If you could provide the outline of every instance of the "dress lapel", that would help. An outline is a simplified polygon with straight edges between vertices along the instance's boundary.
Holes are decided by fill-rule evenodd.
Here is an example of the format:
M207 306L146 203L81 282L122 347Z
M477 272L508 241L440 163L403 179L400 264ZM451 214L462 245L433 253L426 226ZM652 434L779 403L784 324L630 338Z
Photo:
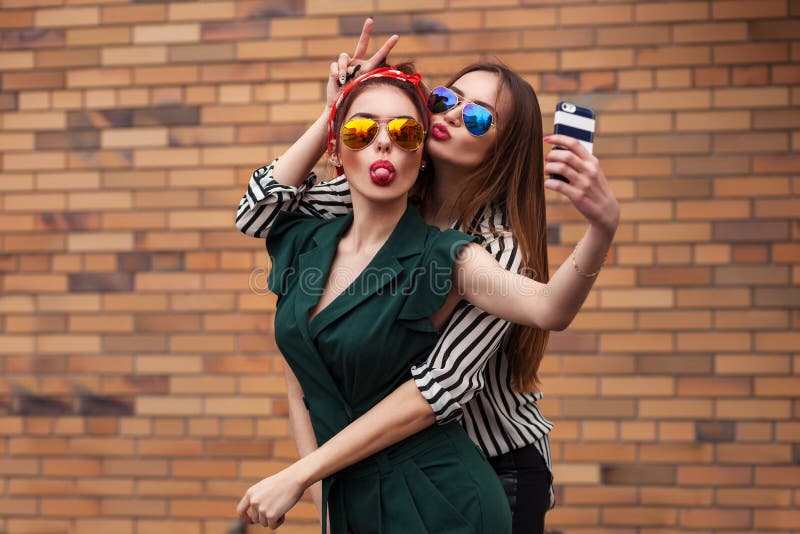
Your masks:
M421 253L424 248L427 232L427 226L414 207L408 206L393 232L375 256L348 288L315 316L308 326L309 335L313 339L327 327L397 279L404 269L402 259ZM315 254L313 267L311 258L301 258L301 276L311 278L302 268L318 268L319 272L313 272L315 278L319 278L314 288L320 290L313 296L311 304L305 311L306 319L310 310L318 301L327 280L339 238L352 222L352 214L347 222L330 234L326 232L318 232L314 238L318 245L317 251L326 250Z

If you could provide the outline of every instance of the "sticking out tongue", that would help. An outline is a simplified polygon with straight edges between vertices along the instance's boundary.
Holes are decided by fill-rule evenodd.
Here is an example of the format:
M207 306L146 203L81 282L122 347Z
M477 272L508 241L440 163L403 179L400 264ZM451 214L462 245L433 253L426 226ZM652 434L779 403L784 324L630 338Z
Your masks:
M393 165L389 161L381 160L373 163L370 168L370 178L376 185L383 186L387 185L392 182L395 176L395 170Z

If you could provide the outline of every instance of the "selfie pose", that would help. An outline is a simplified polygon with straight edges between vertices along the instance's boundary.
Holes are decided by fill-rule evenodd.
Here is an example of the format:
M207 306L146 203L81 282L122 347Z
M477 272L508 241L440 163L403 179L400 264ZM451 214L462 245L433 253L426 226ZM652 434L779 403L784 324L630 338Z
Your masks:
M463 426L493 464L509 500L516 532L542 532L544 513L552 503L547 434L552 427L537 410L536 372L545 346L547 330L565 328L577 312L593 284L618 223L619 209L596 159L575 140L557 135L550 141L567 149L548 153L546 172L565 176L570 183L544 179L540 112L534 91L514 73L499 65L483 64L467 67L443 88L435 89L429 103L433 115L427 147L429 161L412 196L426 223L442 228L457 227L479 238L483 247L508 271L525 273L539 281L539 302L547 311L528 327L513 327L488 305L460 304L441 330L437 344L426 358L405 370L405 380L367 412L346 414L351 423L328 441L315 440L300 388L290 388L290 417L302 459L289 468L250 487L240 506L267 525L266 514L281 518L308 486L424 429L442 427L463 415ZM265 237L281 211L298 211L326 219L347 214L351 206L352 185L343 177L316 186L309 172L323 152L328 136L327 119L343 78L362 66L361 74L382 60L397 40L394 36L369 61L362 61L371 25L369 19L352 60L345 55L331 66L326 111L307 133L274 163L255 172L237 213L237 228L251 236ZM550 280L547 271L544 187L563 193L586 217L590 225L579 246ZM385 357L385 343L372 346L375 356ZM378 179L388 173L375 169Z

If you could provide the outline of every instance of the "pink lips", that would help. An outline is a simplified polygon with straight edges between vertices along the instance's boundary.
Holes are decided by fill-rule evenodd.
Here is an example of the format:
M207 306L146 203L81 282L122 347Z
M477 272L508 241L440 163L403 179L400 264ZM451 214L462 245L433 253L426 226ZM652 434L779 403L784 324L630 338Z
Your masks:
M434 139L442 141L450 139L451 137L447 128L443 123L437 123L432 126L431 131L431 135Z
M395 176L395 169L392 163L387 160L378 160L371 165L369 169L371 179L376 185L385 186L391 183Z

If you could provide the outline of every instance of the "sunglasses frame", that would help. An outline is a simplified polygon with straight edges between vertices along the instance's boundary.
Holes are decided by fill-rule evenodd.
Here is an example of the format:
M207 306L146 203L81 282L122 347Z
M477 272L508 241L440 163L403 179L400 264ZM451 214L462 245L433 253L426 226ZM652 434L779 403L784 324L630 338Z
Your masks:
M496 120L495 113L483 105L470 100L465 99L450 88L445 86L438 86L431 91L430 95L433 96L438 89L442 89L449 92L456 97L456 103L444 110L439 112L435 112L428 107L431 112L435 114L445 113L451 110L461 104L470 104L486 111L490 116L492 120L489 126L485 132L481 134L475 134L467 128L467 131L472 135L476 137L481 137L489 132L490 129L496 125ZM463 105L461 114L462 122L466 126L466 121L464 116L466 105Z
M385 125L386 130L390 140L397 147L406 152L415 152L424 146L427 133L422 123L411 117L377 117L355 116L343 122L339 132L341 137L346 124L354 120L370 120L374 122L378 125L378 131L366 145L360 148L351 148L342 140L341 144L351 151L360 151L369 147L379 135L381 126ZM388 126L393 120L410 120L419 125L422 131L422 139L417 147L411 150L402 147L392 136Z

